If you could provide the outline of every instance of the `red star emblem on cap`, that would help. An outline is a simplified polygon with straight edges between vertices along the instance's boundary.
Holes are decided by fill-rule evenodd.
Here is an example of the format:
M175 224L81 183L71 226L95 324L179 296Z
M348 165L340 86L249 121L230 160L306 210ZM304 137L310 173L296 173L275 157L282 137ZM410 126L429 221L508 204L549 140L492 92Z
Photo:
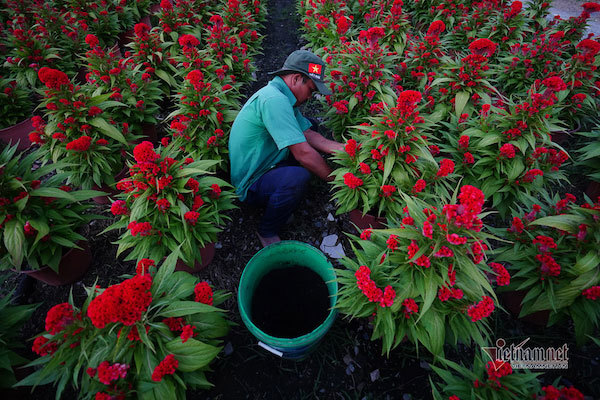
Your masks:
M314 73L319 75L321 74L322 66L318 64L309 63L309 71L310 73Z

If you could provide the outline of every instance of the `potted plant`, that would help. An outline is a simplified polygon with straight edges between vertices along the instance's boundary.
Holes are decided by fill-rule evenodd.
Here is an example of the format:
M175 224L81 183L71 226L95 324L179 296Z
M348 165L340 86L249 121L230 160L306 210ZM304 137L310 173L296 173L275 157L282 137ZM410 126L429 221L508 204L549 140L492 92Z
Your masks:
M29 146L30 142L28 136L33 129L31 122L31 113L33 106L30 97L30 92L16 84L16 80L8 78L4 78L0 80L0 109L0 140L5 143L10 143L15 144L19 141L18 149L23 150Z
M137 274L104 289L94 286L87 288L87 298L81 307L75 306L72 295L68 302L56 305L47 312L44 332L34 339L32 350L41 357L30 364L42 367L16 385L35 385L53 382L57 387L57 397L61 396L67 383L71 383L77 388L82 398L108 399L112 397L148 399L184 399L186 389L198 389L211 387L205 375L211 362L221 350L221 338L228 332L229 326L222 309L218 308L229 295L213 290L210 285L187 273L174 271L177 255L176 251L157 268L152 260L142 259L138 265Z
M16 146L4 148L0 156L0 223L3 240L0 246L0 253L2 269L10 268L30 274L51 284L63 284L75 281L85 274L91 258L83 236L78 231L92 220L103 217L89 213L91 205L85 202L98 192L85 190L75 191L63 183L67 174L61 173L47 177L53 171L54 165L40 167L34 170L32 165L38 158L39 154L35 152L28 155L15 155ZM77 252L87 258L87 263L68 265L62 261L64 257L76 257ZM72 276L68 275L72 269Z
M14 290L0 299L0 359L1 363L0 374L2 378L0 381L0 387L6 390L18 381L15 376L21 375L16 368L25 364L29 361L17 353L13 350L24 347L18 337L18 333L21 327L29 318L38 305L13 305L10 303L13 297Z
M370 122L357 127L358 133L348 140L345 146L345 152L337 153L334 159L339 166L334 172L333 186L335 191L333 197L339 204L338 213L347 212L357 209L361 215L368 214L395 219L402 218L404 205L402 197L403 192L426 199L433 199L440 193L449 193L453 189L447 185L454 169L454 163L449 160L442 160L439 164L434 160L429 147L429 132L437 117L433 114L420 114L421 92L407 90L399 93L395 106L390 108L385 107L378 116L371 118Z
M434 400L456 400L477 398L494 400L536 398L535 395L540 392L540 385L537 378L541 373L534 373L528 370L514 370L509 362L498 360L489 360L489 356L483 355L477 350L470 368L449 360L441 360L441 366L431 366L441 382L437 384L431 381Z
M486 275L489 270L485 264L486 240L492 236L482 232L482 206L485 198L479 189L465 185L453 197L433 206L403 193L401 198L406 205L404 216L392 223L390 229L362 231L361 240L354 237L353 249L356 259L345 258L341 261L346 268L336 270L341 289L339 290L337 308L351 318L372 318L373 331L371 340L382 339L382 352L388 353L406 338L417 346L422 345L437 358L444 355L444 343L456 344L459 340L468 345L473 341L481 346L485 345L489 331L487 319L495 309L495 296Z
M123 179L117 183L117 188L122 191L111 207L111 212L120 219L105 230L125 229L118 241L117 255L131 249L125 260L139 259L146 257L158 260L180 248L182 261L189 266L194 266L196 261L206 262L201 253L201 248L214 248L214 242L222 224L228 217L224 212L233 208L231 186L224 181L208 174L210 168L217 161L197 160L183 156L176 145L162 146L155 150L150 142L145 141L135 147L133 153L135 161L129 168L129 177Z
M600 233L600 203L576 205L574 196L568 193L561 199L556 195L541 204L532 204L531 209L521 210L515 213L510 227L495 230L496 234L512 242L495 250L494 261L503 264L511 275L511 283L501 291L508 291L507 296L515 297L514 290L522 293L520 313L521 317L540 311L546 311L548 316L547 325L552 325L567 318L574 321L577 343L583 343L589 334L600 325L600 305L597 300L600 296L600 255L597 245Z
M71 83L67 75L61 71L49 68L41 68L38 75L46 87L44 93L45 97L40 106L46 109L47 125L40 118L34 126L37 130L30 134L30 141L40 145L42 159L46 162L56 162L60 160L65 162L58 171L67 173L68 183L85 189L113 185L115 175L123 169L124 162L123 157L124 151L128 149L129 145L125 136L129 131L129 124L124 121L115 121L112 117L112 108L122 106L122 103L110 101L111 94L94 94L94 88L88 85L76 86Z
M124 59L115 56L112 50L103 50L97 37L89 33L85 40L91 49L86 52L86 60L89 72L85 75L87 82L96 87L95 95L107 95L114 106L111 110L111 118L116 121L129 123L129 132L136 134L141 134L146 126L153 126L157 121L154 115L158 112L159 107L157 103L162 94L158 81L154 80L143 65L137 64L133 58ZM148 140L157 141L155 132Z

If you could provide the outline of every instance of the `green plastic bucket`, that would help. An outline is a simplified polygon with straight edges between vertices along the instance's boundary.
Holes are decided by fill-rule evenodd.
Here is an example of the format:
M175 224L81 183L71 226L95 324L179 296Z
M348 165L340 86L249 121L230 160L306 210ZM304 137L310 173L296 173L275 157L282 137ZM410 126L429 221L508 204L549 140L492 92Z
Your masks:
M323 253L314 247L298 241L282 241L266 247L255 254L247 264L241 276L238 294L238 304L242 320L248 329L259 341L259 345L269 351L283 358L298 360L305 358L318 344L333 324L337 314L336 305L338 288L335 273L331 264ZM251 308L253 296L256 288L263 277L269 272L275 269L284 267L294 265L308 267L319 275L327 285L330 298L330 311L323 323L307 334L294 338L280 338L269 335L258 328L252 321Z

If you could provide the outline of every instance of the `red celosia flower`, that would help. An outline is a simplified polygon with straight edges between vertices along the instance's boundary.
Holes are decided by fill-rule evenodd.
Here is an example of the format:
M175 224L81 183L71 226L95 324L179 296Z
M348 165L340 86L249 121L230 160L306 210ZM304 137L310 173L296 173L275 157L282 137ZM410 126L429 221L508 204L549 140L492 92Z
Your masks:
M87 34L85 38L85 42L92 48L99 46L99 41L97 37L95 35L91 34Z
M68 143L67 142L66 148L67 150L71 150L79 152L83 152L88 150L91 144L92 139L89 136L85 135L79 138Z
M194 332L195 326L189 325L185 325L183 328L183 330L180 336L183 344L184 343L189 339L196 335L195 334Z
M157 200L156 203L158 210L162 212L164 214L170 208L171 204L168 199L164 198Z
M467 135L461 135L459 139L458 144L461 149L466 150L469 146L470 137Z
M439 37L440 34L444 32L445 28L446 28L444 22L440 20L434 20L430 25L427 31L427 36L432 37Z
M515 148L512 144L508 143L505 144L500 147L500 151L501 157L504 157L508 159L511 159L515 157Z
M392 252L397 249L398 245L398 241L397 240L398 236L393 234L391 235L390 235L386 242L387 246L388 249L392 250Z
M211 187L211 192L210 197L214 199L220 198L219 197L222 191L219 185L217 184L212 184Z
M70 82L68 76L64 72L54 69L46 67L42 67L38 72L38 76L41 82L45 84L49 89L53 89L60 90L62 85L68 85Z
M366 164L362 162L359 164L359 168L360 170L363 174L367 174L371 173L371 168Z
M350 19L343 15L339 15L336 20L337 29L336 30L339 35L343 35L347 32L350 27L352 21Z
M174 332L181 331L183 330L184 323L184 319L181 317L170 317L162 320L162 321L170 330Z
M554 242L553 238L546 236L542 235L538 235L532 242L534 244L538 244L540 253L541 252L547 252L551 249L556 249L557 247L556 243Z
M442 159L440 163L440 166L438 171L437 174L438 177L444 177L454 172L454 169L455 165L453 161L449 159Z
M463 164L472 164L474 163L474 159L473 155L469 152L465 152L463 155Z
M88 115L93 117L94 116L98 115L102 113L102 109L96 106L92 106L88 111Z
M536 258L540 263L540 270L542 277L541 279L543 280L547 277L555 277L560 275L561 270L561 266L555 261L550 253L536 254Z
M394 193L398 190L397 189L395 186L391 185L385 185L381 186L381 196L384 197L389 197Z
M348 172L349 173L344 174L343 178L344 180L344 184L348 186L351 189L355 189L363 185L363 180L357 177L353 174Z
M98 377L100 382L106 385L110 385L114 381L120 379L124 379L126 376L130 365L117 363L110 365L109 361L104 361L97 367Z
M446 238L449 243L456 245L461 245L466 243L468 238L459 236L458 234L453 233L447 235Z
M597 300L600 296L600 286L593 286L589 288L582 291L582 295L588 299L593 300Z
M425 220L423 224L422 234L426 237L430 239L432 239L433 231L433 227L431 223L427 220Z
M419 179L415 184L412 189L412 192L416 194L417 193L419 193L425 189L426 185L426 181L422 179Z
M493 361L489 361L486 366L486 369L489 379L498 381L498 379L508 375L512 374L513 371L510 363L500 360Z
M74 319L74 311L72 306L68 303L62 303L52 307L48 312L45 321L45 328L50 334L54 335L61 331L68 325L72 323Z
M198 192L199 188L199 185L198 181L193 178L189 178L185 185L185 187L191 190L194 194Z
M468 315L470 316L472 321L475 322L487 317L494 311L495 306L492 298L488 296L483 296L483 300L475 304L470 306L467 311Z
M484 56L489 58L496 50L497 44L486 38L475 39L469 46L471 53L475 55Z
M492 262L490 262L489 265L492 269L496 275L496 282L498 286L505 286L509 284L510 282L510 275L509 273L503 265L498 263Z
M583 4L582 5L582 6L585 12L591 13L600 11L600 4L593 2L587 2Z
M537 176L543 176L544 174L542 170L538 169L532 169L528 171L524 174L523 181L527 182L531 182L536 179Z
M110 323L117 322L130 326L141 320L142 313L146 311L152 300L152 293L149 291L153 280L149 274L137 275L120 283L109 287L101 294L92 300L88 308L87 313L93 324L96 328L101 329Z
M111 208L111 213L116 216L119 215L127 215L129 212L127 208L126 203L124 200L117 200L112 203Z
M204 281L197 284L194 289L194 301L209 305L213 305L213 291L208 282Z
M405 113L412 113L417 104L421 101L422 97L421 93L417 91L411 90L407 90L399 93L396 106L400 112Z
M180 36L178 41L181 46L186 47L192 47L197 46L201 43L200 42L195 36L189 34L185 34L181 36Z
M57 351L58 347L58 343L53 341L54 342L49 342L49 339L43 336L38 336L34 341L32 347L32 351L41 356L49 355L53 354Z
M548 78L547 78L542 81L542 85L546 86L549 89L555 92L557 92L562 91L567 89L567 87L565 83L560 76L553 76Z
M141 236L150 236L152 233L152 227L150 223L148 222L140 222L134 221L130 223L129 223L127 228L131 230L131 235L135 237L139 234Z
M143 258L138 261L136 269L136 274L142 275L143 274L148 274L149 272L149 268L153 266L155 266L155 264L154 260L145 258Z
M161 156L154 151L154 147L152 143L148 141L144 141L133 148L133 152L135 160L139 163L146 162L153 162Z
M150 30L150 26L149 26L145 23L137 23L139 24L135 24L134 29L135 35L141 39L146 39L148 38L148 34Z
M410 318L411 314L416 313L418 312L419 308L414 299L410 298L406 298L402 303L403 308L404 307L403 311L406 318Z
M188 211L184 214L184 218L186 222L193 226L195 226L196 222L200 215L198 212L194 211Z
M151 379L155 382L161 381L164 376L170 374L170 375L174 374L179 364L178 360L174 356L173 354L169 354L161 361L153 371Z

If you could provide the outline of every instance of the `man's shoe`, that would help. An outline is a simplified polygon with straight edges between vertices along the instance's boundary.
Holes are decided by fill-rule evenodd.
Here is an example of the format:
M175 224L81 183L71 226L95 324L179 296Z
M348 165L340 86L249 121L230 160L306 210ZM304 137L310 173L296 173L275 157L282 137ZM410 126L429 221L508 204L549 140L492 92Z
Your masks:
M266 247L274 243L280 242L281 241L280 237L276 235L274 236L269 237L265 237L261 236L257 231L256 234L260 241L263 247Z

